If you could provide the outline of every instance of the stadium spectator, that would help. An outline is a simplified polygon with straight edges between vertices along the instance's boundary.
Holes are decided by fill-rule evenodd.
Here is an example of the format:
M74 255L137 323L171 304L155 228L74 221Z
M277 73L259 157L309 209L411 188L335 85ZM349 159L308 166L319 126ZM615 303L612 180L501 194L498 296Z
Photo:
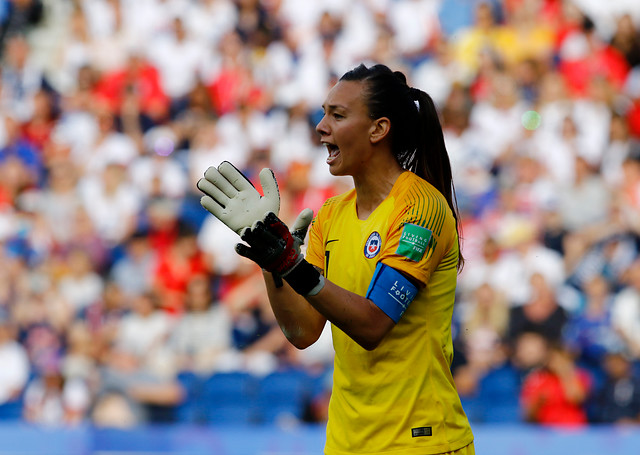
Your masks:
M617 114L612 114L608 140L603 152L600 171L604 180L610 189L614 190L620 187L623 181L623 162L633 154L633 143L627 122L624 116Z
M111 264L113 260L113 246L111 241L100 232L87 211L81 205L76 212L70 215L69 223L71 224L68 235L62 243L56 245L54 251L63 254L68 251L75 249L81 249L90 255L93 267L102 274Z
M118 162L110 161L105 164L102 171L94 175L90 174L86 175L79 184L78 190L82 201L82 207L93 224L99 236L107 242L109 247L114 247L126 239L137 227L138 217L142 204L140 189L135 187L128 181L125 166Z
M624 286L615 297L612 308L612 324L614 329L619 333L626 345L631 355L635 358L640 358L640 260L636 259L626 270L624 276Z
M546 359L543 367L532 371L524 379L521 391L521 395L524 417L529 422L547 426L582 426L587 424L586 402L592 387L592 381L587 372L576 365L572 355L562 345L553 343L547 346Z
M30 45L25 36L16 35L9 38L5 45L5 51L3 57L2 71L0 75L0 84L2 89L0 93L0 104L5 112L11 113L11 116L22 122L30 119L33 112L33 96L46 85L44 70L41 65L33 56Z
M528 374L543 367L547 358L549 342L544 336L537 332L530 331L521 333L514 341L509 341L504 345L510 355L508 357L513 367L522 380L529 375Z
M0 149L0 166L4 175L2 186L3 199L13 204L17 203L17 198L22 190L38 185L44 171L42 155L38 149L24 138L20 131L20 123L15 118L5 117L5 124L7 139L5 146Z
M571 93L578 97L585 95L590 81L602 77L618 90L622 88L630 68L623 54L604 41L595 30L595 24L591 18L584 15L579 29L575 29L567 34L562 41L559 51L559 69L565 78Z
M604 356L602 364L605 372L605 376L603 381L592 395L589 409L591 421L596 423L617 424L638 424L640 420L640 379L634 372L633 361L624 348L619 347L610 350Z
M509 322L509 305L504 296L489 284L485 282L479 285L474 291L470 299L465 302L464 314L462 318L459 337L464 344L464 350L468 365L475 370L480 377L501 362L500 354L502 341L506 335Z
M609 349L620 341L611 323L612 294L610 284L604 276L596 275L586 282L580 295L579 305L570 314L562 335L562 341L574 354L579 365L588 369L596 379L601 376L604 356Z
M128 168L131 183L140 190L145 200L164 197L179 200L183 200L187 192L188 184L187 174L182 166L175 157L176 150L179 145L177 136L171 128L164 126L150 128L142 137L144 153Z
M24 401L25 403L24 416L27 421L33 424L48 426L75 426L83 423L88 409L91 403L90 391L84 381L74 378L66 379L59 369L60 365L52 364L43 371L29 383L25 391Z
M161 85L160 76L156 67L151 64L142 54L142 50L130 50L124 68L104 73L96 83L95 94L97 99L106 104L111 113L115 115L121 114L131 103L138 110L138 120L143 130L165 122L169 116L169 100Z
M481 65L481 59L484 52L493 54L497 54L502 30L498 22L496 13L490 2L475 2L473 22L471 26L463 28L450 38L454 47L455 59L463 65L463 76L466 79L467 83L475 78Z
M523 304L511 308L509 316L507 335L507 340L514 341L522 334L526 332L537 332L550 342L559 342L568 318L566 310L558 304L556 295L549 283L541 273L535 273L530 277L531 289L531 295L528 301Z
M604 223L610 212L611 197L601 176L597 174L587 160L577 155L574 160L574 179L571 184L563 186L558 201L558 210L561 215L563 225L566 229L576 232L584 227Z
M82 313L90 306L98 301L102 295L103 287L103 281L101 277L95 269L89 252L83 249L72 249L67 253L66 262L66 270L61 270L58 282L58 291L62 297L69 303L75 313Z
M44 155L50 139L51 134L55 126L57 113L53 94L44 90L40 90L33 95L33 110L31 118L26 122L21 125L21 135L26 141L36 148L39 153Z
M161 308L172 314L178 314L184 311L185 300L189 283L193 276L207 272L208 268L203 255L197 244L197 234L192 227L183 222L179 224L176 237L168 247L158 253L156 265L153 274L153 281L152 288L156 294Z
M176 368L181 372L194 372L201 375L205 375L228 368L224 362L228 352L233 347L231 313L228 307L218 299L214 289L215 282L212 276L208 274L196 274L188 282L185 301L185 311L172 330L168 343L175 360Z
M91 389L95 384L97 377L97 355L99 351L99 343L95 341L89 325L85 319L76 319L68 328L65 342L67 347L65 355L60 366L60 371L66 380L78 380L83 382L87 386L89 394L89 400L92 402ZM85 413L89 412L85 408Z
M6 41L12 37L18 35L23 35L27 33L39 24L43 17L44 13L44 5L42 0L13 0L11 1L3 2L2 9L0 13L0 57L2 54L2 49Z
M224 295L224 302L231 316L232 327L233 353L224 360L229 368L244 370L259 376L266 375L276 370L282 365L290 364L289 356L291 351L286 340L277 323L273 312L266 298L264 284L261 274L256 272L255 268L243 260L244 270L242 275L234 277L234 282Z
M494 167L499 168L503 161L507 160L512 153L515 143L522 139L524 132L522 126L522 116L529 106L520 98L515 80L509 73L502 71L496 71L487 78L487 93L485 98L476 102L471 109L469 121L470 127L478 137L483 137L483 143L478 145L486 160Z
M515 306L524 304L532 298L532 277L538 273L554 294L563 282L565 277L563 258L559 253L543 245L540 239L540 227L535 225L532 220L521 214L510 206L516 202L508 188L503 188L500 194L502 207L492 210L495 216L495 220L486 215L487 230L496 237L500 251L498 262L494 267L499 268L506 280L495 286L504 293L511 304Z
M501 38L500 52L504 58L505 64L508 68L514 68L521 63L528 60L544 65L548 65L553 57L553 49L555 42L555 31L553 22L543 21L539 19L544 13L545 2L539 1L518 1L512 2L506 1L504 25Z
M123 246L124 250L121 256L115 259L110 269L109 278L128 296L136 296L142 294L152 287L154 273L157 261L157 253L152 249L146 232L137 229L126 241Z
M160 306L158 298L150 292L134 297L131 301L131 310L115 322L110 345L102 357L103 365L100 378L98 396L109 396L113 393L118 393L130 401L131 411L140 421L165 421L173 408L182 398L183 390L176 380L176 367L172 360L167 344L168 337L175 322Z
M27 352L22 343L17 340L17 328L13 322L8 319L8 315L4 315L0 320L0 359L5 366L0 374L0 404L18 400L21 399L29 378L31 367Z
M72 148L72 158L81 170L83 176L89 174L93 177L101 173L108 164L116 163L126 166L132 163L139 155L139 151L133 138L117 129L115 115L103 104L94 104L93 114L97 123L97 129L92 131L92 136L88 138L87 142L79 144L85 147Z
M634 21L632 15L627 13L619 16L616 23L616 29L610 41L611 46L620 52L625 58L630 67L634 67L640 65L640 31Z
M194 39L189 36L183 20L180 16L175 16L172 21L170 29L161 34L152 46L148 46L147 55L154 67L158 69L162 90L170 98L170 117L174 118L184 110L189 94L203 76L201 67L205 56L205 47L203 43Z

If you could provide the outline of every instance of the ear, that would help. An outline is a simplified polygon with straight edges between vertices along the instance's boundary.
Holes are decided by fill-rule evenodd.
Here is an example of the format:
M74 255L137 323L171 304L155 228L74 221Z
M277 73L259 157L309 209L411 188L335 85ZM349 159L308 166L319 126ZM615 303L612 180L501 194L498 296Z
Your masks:
M373 121L370 130L370 141L375 144L379 143L381 141L387 137L389 133L391 125L390 124L390 120L386 117L382 117Z

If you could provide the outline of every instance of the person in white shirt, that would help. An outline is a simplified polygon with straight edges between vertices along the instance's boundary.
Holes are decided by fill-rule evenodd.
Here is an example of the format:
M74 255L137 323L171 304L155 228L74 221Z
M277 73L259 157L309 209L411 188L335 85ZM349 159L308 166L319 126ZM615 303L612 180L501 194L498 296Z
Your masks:
M626 286L615 296L612 307L612 324L614 328L623 339L635 359L640 358L640 259L638 259L627 268L626 273Z
M205 374L209 374L224 367L221 361L225 358L224 354L232 347L232 324L231 315L227 307L215 299L212 289L211 277L205 274L194 276L190 281L187 288L186 311L180 318L172 331L169 341L170 348L175 357L177 366L180 371L191 371Z
M0 365L3 365L0 369L0 405L15 400L20 397L26 386L29 377L30 367L27 351L16 339L15 327L8 319L0 318Z
M198 79L202 79L201 66L206 52L203 44L189 36L182 18L176 15L171 24L170 32L160 35L153 45L148 47L148 57L150 61L159 71L163 90L171 99L174 116L186 106L187 98L192 89L196 86Z

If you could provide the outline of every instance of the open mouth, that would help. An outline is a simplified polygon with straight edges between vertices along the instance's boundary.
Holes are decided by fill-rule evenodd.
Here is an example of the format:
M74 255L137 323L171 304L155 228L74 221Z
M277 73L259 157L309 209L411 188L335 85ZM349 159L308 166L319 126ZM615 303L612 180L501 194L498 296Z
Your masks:
M335 144L325 143L325 145L329 154L328 158L327 159L327 163L333 162L332 161L339 155L340 151L340 150Z

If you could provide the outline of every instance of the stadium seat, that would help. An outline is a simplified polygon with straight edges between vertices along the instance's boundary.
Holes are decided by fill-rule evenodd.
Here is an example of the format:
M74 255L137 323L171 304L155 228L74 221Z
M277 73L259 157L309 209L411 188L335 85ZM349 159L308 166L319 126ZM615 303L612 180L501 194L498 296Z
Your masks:
M23 399L18 399L16 400L10 401L0 404L0 420L5 421L12 420L16 421L22 419L23 407Z
M305 411L305 407L309 399L312 392L312 381L308 373L297 370L284 370L271 373L260 380L258 385L256 397L256 404L260 413L260 423L276 423L288 418L298 421L302 419Z
M202 414L205 422L213 424L227 423L232 424L242 424L255 423L258 419L258 412L255 406L256 378L245 372L230 372L228 373L216 373L212 375L203 382L201 397L198 404L198 414Z
M469 421L472 422L482 422L484 418L483 416L484 412L484 404L476 394L472 396L460 396L462 406Z
M520 375L513 367L506 365L489 372L489 373L480 380L478 397L481 409L479 419L484 422L489 423L513 423L521 421L521 415L519 399L520 389Z
M175 414L177 422L190 423L205 423L205 418L203 408L200 404L202 400L203 385L206 378L198 375L192 372L181 372L177 378L184 390L184 398L183 402L176 406Z

